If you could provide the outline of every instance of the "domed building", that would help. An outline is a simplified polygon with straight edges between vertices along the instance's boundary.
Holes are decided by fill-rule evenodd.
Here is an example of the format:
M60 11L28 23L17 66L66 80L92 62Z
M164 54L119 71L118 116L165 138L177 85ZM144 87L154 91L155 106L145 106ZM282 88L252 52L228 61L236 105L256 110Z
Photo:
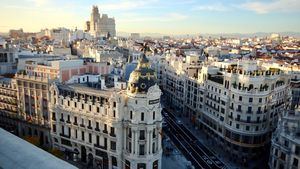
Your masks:
M124 158L127 164L130 164L130 168L149 169L161 169L161 163L162 154L161 137L162 123L161 108L160 101L161 91L156 83L156 75L154 70L150 68L150 64L148 60L144 54L140 59L137 67L131 74L129 80L126 94L127 96L127 110L128 116L125 117L125 122L124 126L127 136L125 140L126 148L129 151L125 151Z
M132 93L147 93L148 89L156 84L156 75L154 70L150 68L150 64L148 59L147 59L145 55L142 55L141 59L140 59L136 69L130 74L129 82L128 87L128 91Z

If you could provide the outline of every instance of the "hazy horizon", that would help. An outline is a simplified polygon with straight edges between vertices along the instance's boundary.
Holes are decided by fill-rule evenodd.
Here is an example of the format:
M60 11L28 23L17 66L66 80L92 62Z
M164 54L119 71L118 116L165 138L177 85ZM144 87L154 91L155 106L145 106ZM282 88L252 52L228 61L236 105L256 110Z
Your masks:
M11 29L17 29L22 28L26 32L37 32L43 29L48 28L65 27L71 29L83 29L83 25L90 17L92 5L97 5L101 14L106 13L110 17L114 17L116 21L116 26L117 32L135 32L143 34L153 33L179 35L190 34L250 34L264 32L264 33L283 32L292 32L299 33L300 24L299 20L300 16L300 1L296 0L262 0L258 1L240 0L214 0L210 1L198 0L175 0L171 2L159 0L105 0L97 1L89 0L87 1L75 0L71 3L67 1L51 0L14 0L8 1L0 0L2 3L0 14L1 19L0 28L0 32L7 32Z

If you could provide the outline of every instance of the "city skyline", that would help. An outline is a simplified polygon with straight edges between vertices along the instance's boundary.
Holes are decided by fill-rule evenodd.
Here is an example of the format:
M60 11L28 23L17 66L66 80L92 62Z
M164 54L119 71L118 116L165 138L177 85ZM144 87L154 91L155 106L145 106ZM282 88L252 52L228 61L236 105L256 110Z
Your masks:
M161 33L162 34L186 34L209 33L244 33L267 32L299 32L300 23L297 22L300 15L300 2L296 0L274 0L252 1L245 0L241 1L234 0L230 0L208 1L210 2L192 0L182 1L177 0L172 2L168 1L154 0L145 1L137 0L133 1L125 0L116 0L110 1L106 0L100 1L74 1L71 3L65 1L61 2L56 0L52 1L48 0L28 0L18 1L14 0L7 2L0 0L3 4L0 13L2 20L0 27L0 32L8 32L9 29L17 29L22 28L27 32L37 32L45 28L65 27L72 29L83 29L85 20L90 19L90 11L93 5L98 5L100 13L105 13L115 18L117 32Z

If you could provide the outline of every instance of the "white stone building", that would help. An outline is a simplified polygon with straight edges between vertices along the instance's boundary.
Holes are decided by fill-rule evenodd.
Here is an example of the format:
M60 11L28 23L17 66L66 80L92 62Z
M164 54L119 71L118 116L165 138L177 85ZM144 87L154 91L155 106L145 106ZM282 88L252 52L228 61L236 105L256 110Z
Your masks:
M299 160L300 162L300 114L299 109L296 110L286 111L280 121L278 125L278 127L274 133L272 139L272 144L270 152L269 167L272 169L299 169L300 167Z
M162 71L162 86L165 98L171 107L181 115L188 117L193 123L201 128L225 148L223 149L231 154L234 158L239 158L245 160L263 152L266 145L270 142L271 134L277 124L278 118L283 110L290 105L291 90L290 89L290 75L277 68L266 68L258 65L256 61L247 60L239 61L214 62L212 66L205 63L194 62L194 64L188 63L190 59L173 56L173 60L166 57L166 61L161 62L165 65L165 71Z
M144 56L139 62L138 66L132 73L129 80L127 90L122 90L122 81L119 86L115 77L115 87L109 87L109 85L103 85L104 80L100 78L98 83L73 84L64 84L54 83L50 89L51 97L50 105L53 146L65 151L66 155L75 159L80 158L81 161L86 162L90 165L104 169L113 168L136 169L160 169L162 156L161 137L162 118L161 114L160 99L161 92L155 81L156 77L155 72L149 68L149 62Z

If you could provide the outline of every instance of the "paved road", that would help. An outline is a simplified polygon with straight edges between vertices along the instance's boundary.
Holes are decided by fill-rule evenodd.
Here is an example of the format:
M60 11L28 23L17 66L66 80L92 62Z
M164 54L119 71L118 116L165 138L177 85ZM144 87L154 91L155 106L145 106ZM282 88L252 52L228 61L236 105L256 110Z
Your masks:
M167 127L164 128L164 131L170 138L174 143L182 152L185 156L186 158L190 160L196 169L223 169L227 168L225 164L221 161L218 158L215 154L214 154L197 139L182 123L182 122L177 120L173 113L165 109L164 108L162 112L165 119L166 124L167 122Z

